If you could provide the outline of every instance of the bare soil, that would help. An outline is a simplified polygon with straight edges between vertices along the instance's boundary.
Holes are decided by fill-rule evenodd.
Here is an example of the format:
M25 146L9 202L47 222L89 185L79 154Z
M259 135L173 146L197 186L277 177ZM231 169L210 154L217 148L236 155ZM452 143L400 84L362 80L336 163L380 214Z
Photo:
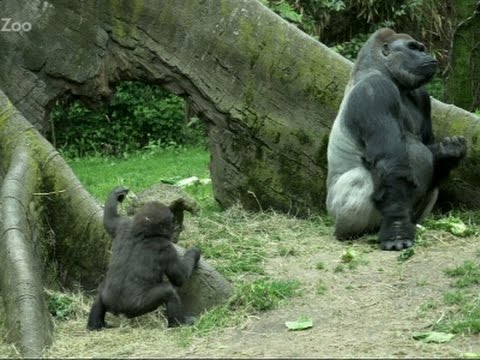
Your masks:
M444 269L460 265L466 260L472 260L479 249L478 239L459 239L448 235L440 234L436 246L415 247L415 255L405 262L398 262L399 253L376 250L362 254L363 264L354 269L341 272L333 271L340 261L342 253L347 246L329 237L316 240L330 244L317 251L310 252L306 248L300 255L270 259L267 265L268 273L283 278L300 280L305 286L303 296L292 299L278 309L259 314L257 318L253 318L242 328L232 328L202 339L198 339L188 348L164 355L186 357L281 357L342 358L346 357L391 358L457 358L467 353L480 353L480 338L476 336L456 336L451 342L440 344L420 342L412 339L412 333L427 330L444 315L445 307L437 311L422 311L426 304L441 301L443 295L451 289L451 280L444 273ZM301 331L288 331L284 321L296 320L300 315L309 315L314 321L313 328ZM316 284L322 280L328 289L323 296L316 293ZM325 264L325 270L316 269L317 262ZM359 244L359 248L368 248L368 244ZM160 355L153 351L150 355Z
M77 321L56 322L55 342L46 357L160 357L257 358L261 357L284 358L302 357L323 358L457 358L469 353L480 353L480 337L457 335L452 341L440 344L420 342L412 338L413 333L430 330L432 325L444 317L448 308L442 301L444 294L451 290L452 279L445 275L445 269L461 265L464 261L477 259L480 248L477 238L459 239L443 232L430 231L428 237L434 243L427 246L416 246L414 255L405 262L398 261L399 252L386 252L365 241L350 244L339 242L331 236L306 237L296 244L294 255L264 259L266 272L274 278L299 280L303 284L299 295L283 302L274 310L259 313L235 327L219 328L205 336L194 336L185 346L180 343L178 330L165 329L163 318L151 314L150 322L110 318L115 328L99 332L85 331L85 318L81 315ZM301 331L288 331L284 322L294 320L303 315L313 318L313 328ZM344 266L344 271L336 271L346 248L353 248L358 255L359 265L353 269ZM1 346L0 353L9 356L13 352ZM321 282L326 288L325 293L317 290ZM316 268L320 262L324 269ZM437 308L428 304L440 304Z

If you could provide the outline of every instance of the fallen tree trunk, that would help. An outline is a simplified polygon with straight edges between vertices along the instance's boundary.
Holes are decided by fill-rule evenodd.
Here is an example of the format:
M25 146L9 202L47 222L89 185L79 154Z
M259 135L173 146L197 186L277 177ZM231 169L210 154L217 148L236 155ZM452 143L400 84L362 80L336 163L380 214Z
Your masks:
M469 112L457 107L432 99L432 115L434 123L434 129L437 140L445 136L456 135L462 135L466 137L468 142L468 150L467 155L458 168L454 170L450 176L449 181L442 185L438 200L441 206L447 209L460 206L470 209L480 209L480 144L479 140L480 130L480 118Z
M52 325L50 315L46 306L43 289L48 283L47 274L50 279L83 282L91 286L105 269L109 243L103 231L99 226L101 209L96 204L55 150L13 106L5 95L0 92L0 136L2 167L2 181L0 195L0 227L1 233L0 260L2 264L0 283L7 321L9 339L16 342L22 354L27 357L38 357L45 346L51 342Z
M20 144L13 149L13 154L10 165L2 183L0 194L0 208L1 212L0 221L1 236L0 261L2 265L0 280L3 298L9 325L9 341L15 341L22 337L21 349L24 355L30 357L38 356L37 350L42 348L51 341L52 323L44 302L41 274L41 265L37 260L34 248L41 241L36 230L38 220L30 205L35 203L31 191L37 187L39 174L38 166L35 166L31 151Z

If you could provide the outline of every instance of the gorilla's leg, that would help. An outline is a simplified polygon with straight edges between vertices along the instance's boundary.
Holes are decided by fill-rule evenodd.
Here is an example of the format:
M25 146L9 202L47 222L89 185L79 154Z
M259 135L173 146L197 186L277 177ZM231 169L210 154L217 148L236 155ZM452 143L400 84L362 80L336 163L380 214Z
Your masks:
M166 304L166 312L168 323L168 327L175 327L181 325L193 325L196 320L195 316L187 316L183 314L180 298L175 290L175 295L169 298Z
M93 330L100 330L104 327L110 327L105 321L106 307L103 302L99 293L92 306L89 316L87 325L87 329L92 331Z
M129 311L124 313L128 318L140 316L155 310L161 305L166 304L166 313L169 327L174 327L183 324L187 324L189 325L193 323L192 318L183 316L181 302L176 290L170 283L160 283L136 299L135 303Z
M363 167L356 167L340 176L328 193L327 198L327 210L335 218L335 235L337 239L342 240L358 236L366 232L374 230L380 223L380 214L375 208L371 198L374 188L372 177L369 171Z
M398 173L396 168L389 169L387 165L380 174L381 180L376 188L375 197L376 205L382 215L382 220L379 233L380 247L385 250L399 250L413 246L415 235L415 222L430 211L436 199L436 193L430 190L433 172L433 157L431 151L423 144L414 139L407 139L406 146L409 163L409 167Z

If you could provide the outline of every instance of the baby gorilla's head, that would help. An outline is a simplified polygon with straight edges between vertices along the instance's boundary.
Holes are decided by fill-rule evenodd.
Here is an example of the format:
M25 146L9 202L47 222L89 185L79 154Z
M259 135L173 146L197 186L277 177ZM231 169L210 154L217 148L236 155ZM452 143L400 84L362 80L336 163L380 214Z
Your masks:
M174 216L169 207L159 202L150 202L143 205L136 213L133 218L133 231L136 236L141 234L145 237L158 237L158 236L171 238L173 227Z

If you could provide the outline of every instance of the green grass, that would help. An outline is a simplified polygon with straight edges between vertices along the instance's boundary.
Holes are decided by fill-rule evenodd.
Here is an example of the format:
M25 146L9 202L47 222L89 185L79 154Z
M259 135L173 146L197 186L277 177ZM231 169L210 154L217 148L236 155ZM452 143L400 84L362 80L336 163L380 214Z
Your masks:
M445 269L445 273L451 277L456 278L452 285L459 288L463 288L467 287L471 285L478 284L480 283L480 265L472 261L465 261L462 265L454 268Z
M328 288L324 281L320 279L317 283L316 286L316 293L319 295L325 295L328 290Z
M251 310L252 311L262 311L274 309L284 300L296 295L298 292L300 285L299 281L287 280L282 280L272 279L265 277L256 280L250 283L247 283L237 287L234 297L231 304L236 307L243 307Z
M171 183L194 175L200 179L210 178L208 167L210 156L206 149L199 147L193 148L175 148L159 149L154 152L144 153L136 153L123 158L105 157L94 157L67 159L68 163L86 188L100 203L104 202L112 188L118 185L126 185L134 194L163 181ZM204 211L219 211L219 205L215 202L211 184L198 184L192 186L184 187L185 191L194 197Z
M443 300L445 304L449 306L449 308L442 320L438 322L434 328L437 330L454 333L473 334L480 334L480 297L479 293L480 275L480 264L470 260L465 262L461 265L453 268L446 269L445 272L452 280L451 286L456 289L445 294Z
M262 277L253 281L236 284L234 293L228 302L202 314L195 324L190 327L183 327L178 329L178 335L177 339L180 346L190 346L193 336L205 336L213 332L225 327L238 325L251 314L260 311L265 311L274 309L289 298L299 294L300 282L291 280L272 279L268 277Z
M47 305L50 313L58 320L62 321L71 319L75 317L77 313L77 300L74 296L70 294L66 294L59 292L47 291L46 295L47 299Z

